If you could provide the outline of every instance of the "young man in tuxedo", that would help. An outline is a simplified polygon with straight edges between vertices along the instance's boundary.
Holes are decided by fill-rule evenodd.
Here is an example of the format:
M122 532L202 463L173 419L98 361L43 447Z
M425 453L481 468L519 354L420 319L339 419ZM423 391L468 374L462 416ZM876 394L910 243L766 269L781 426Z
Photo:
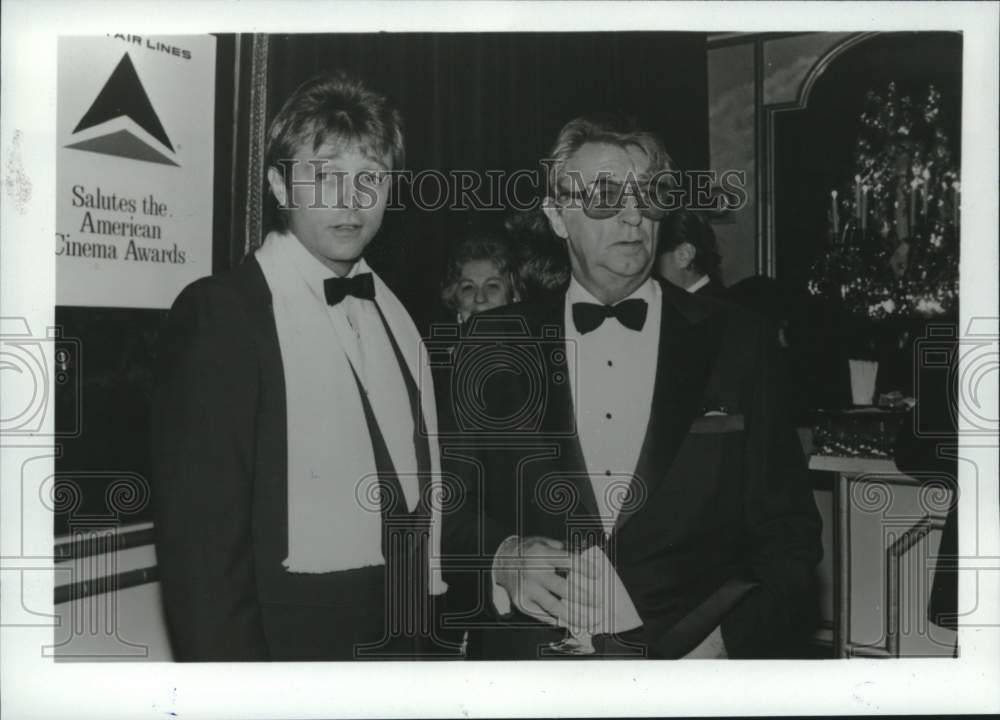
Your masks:
M391 171L401 168L404 150L400 116L386 98L356 79L336 73L308 80L292 94L271 124L266 153L267 181L279 207L279 228L269 233L259 249L233 270L192 283L175 301L161 346L162 364L155 401L153 448L158 562L167 622L176 659L189 661L381 659L412 656L428 629L429 596L444 591L439 572L429 562L439 544L438 511L430 505L439 475L439 450L426 439L436 426L434 395L421 358L419 334L401 303L364 261L363 253L383 222Z
M445 516L444 549L449 578L480 577L479 596L466 602L480 611L469 635L472 655L490 660L562 656L564 627L587 631L598 655L632 657L779 657L796 655L812 627L815 610L814 572L821 555L820 525L798 439L781 408L773 333L737 308L651 278L664 203L648 192L671 162L658 138L626 121L578 118L564 126L549 157L545 215L568 249L573 275L568 290L553 299L517 304L483 314L455 354L454 377L478 380L451 382L457 432L442 443L446 474L460 478L464 495Z

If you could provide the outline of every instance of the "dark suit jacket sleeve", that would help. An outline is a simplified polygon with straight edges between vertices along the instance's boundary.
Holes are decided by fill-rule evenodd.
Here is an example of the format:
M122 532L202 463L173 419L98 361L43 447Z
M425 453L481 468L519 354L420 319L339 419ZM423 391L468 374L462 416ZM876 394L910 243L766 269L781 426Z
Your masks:
M450 504L443 517L442 545L443 567L449 587L449 609L460 608L467 612L484 609L495 610L492 601L492 565L495 552L503 540L517 532L508 519L517 516L512 492L509 506L497 507L497 493L488 493L487 480L494 471L490 450L479 442L487 433L460 425L458 420L460 403L472 402L460 389L453 393L449 374L435 376L439 409L442 467L447 482L454 483L456 501Z
M173 305L160 346L160 366L154 403L152 458L158 562L166 617L176 660L187 661L266 659L267 654L255 584L251 531L255 414L258 379L256 353L246 316L234 291L210 278L189 286Z
M483 486L487 477L488 457L470 446L450 446L445 445L442 460L444 471L458 486L459 500L443 518L442 549L444 574L449 586L449 611L498 613L492 598L493 587L492 568L495 554L503 540L517 533L512 525L508 525L491 505Z
M789 419L784 403L783 368L773 327L762 322L756 329L757 361L746 416L747 441L744 498L744 529L749 579L760 583L722 622L723 637L729 657L790 657L813 628L818 609L815 588L816 566L822 555L820 524L799 439Z

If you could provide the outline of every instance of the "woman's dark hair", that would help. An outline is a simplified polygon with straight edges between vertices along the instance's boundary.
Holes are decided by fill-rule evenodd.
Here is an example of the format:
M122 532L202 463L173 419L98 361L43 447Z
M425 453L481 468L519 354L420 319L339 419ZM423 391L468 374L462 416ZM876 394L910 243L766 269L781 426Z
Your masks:
M571 274L568 254L563 240L553 233L548 221L540 209L510 213L504 224L508 234L516 242L518 262L515 278L520 296L526 300L533 300L544 294L560 291L567 286Z
M672 251L684 243L689 243L695 248L695 256L692 262L693 270L716 279L721 260L715 236L711 226L695 213L685 208L671 212L659 225L657 253L661 254Z

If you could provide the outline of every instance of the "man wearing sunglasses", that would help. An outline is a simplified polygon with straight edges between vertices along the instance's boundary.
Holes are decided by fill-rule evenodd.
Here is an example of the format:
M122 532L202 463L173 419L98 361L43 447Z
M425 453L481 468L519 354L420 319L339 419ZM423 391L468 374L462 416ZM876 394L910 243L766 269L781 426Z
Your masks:
M462 495L445 517L445 565L469 573L470 558L479 557L481 615L470 633L470 654L488 659L562 657L580 654L626 657L792 657L800 654L814 622L813 574L821 555L820 526L799 441L780 406L780 379L772 333L738 309L651 278L658 229L669 205L656 189L673 168L659 139L627 120L578 118L564 126L546 162L549 186L543 209L553 230L566 244L573 274L567 292L553 299L517 304L480 316L487 337L477 339L474 328L456 356L455 377L478 377L478 383L455 383L452 401L462 434L442 445L447 471L462 482Z

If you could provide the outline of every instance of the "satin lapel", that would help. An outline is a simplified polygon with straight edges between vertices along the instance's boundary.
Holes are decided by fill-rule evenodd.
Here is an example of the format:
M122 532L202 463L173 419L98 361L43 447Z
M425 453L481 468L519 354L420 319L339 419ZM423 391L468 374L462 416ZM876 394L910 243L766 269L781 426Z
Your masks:
M272 297L265 278L258 262L252 256L237 276L239 286L247 299L247 316L258 344L262 380L266 383L267 389L280 401L281 421L283 425L286 421L284 372L272 303Z
M539 343L547 372L547 382L543 385L548 389L540 442L555 444L558 448L558 456L552 459L548 472L563 478L576 486L581 503L575 514L598 517L598 507L590 481L578 434L569 373L577 370L570 368L565 343L565 295L559 295L560 301L544 304L540 319L539 332L543 340Z
M700 411L701 401L722 340L708 314L681 309L664 293L657 366L650 417L635 473L628 495L616 520L615 529L619 528L641 509L645 501L662 482L694 419Z
M251 256L233 275L244 299L248 322L257 343L260 368L261 393L267 395L266 412L262 412L260 432L268 438L258 444L256 473L268 478L276 478L276 484L264 482L263 478L258 481L262 496L270 492L266 505L269 522L255 524L255 534L259 534L260 546L273 550L275 557L262 564L281 571L281 562L287 555L288 546L287 475L287 412L284 373L270 291L258 262Z

